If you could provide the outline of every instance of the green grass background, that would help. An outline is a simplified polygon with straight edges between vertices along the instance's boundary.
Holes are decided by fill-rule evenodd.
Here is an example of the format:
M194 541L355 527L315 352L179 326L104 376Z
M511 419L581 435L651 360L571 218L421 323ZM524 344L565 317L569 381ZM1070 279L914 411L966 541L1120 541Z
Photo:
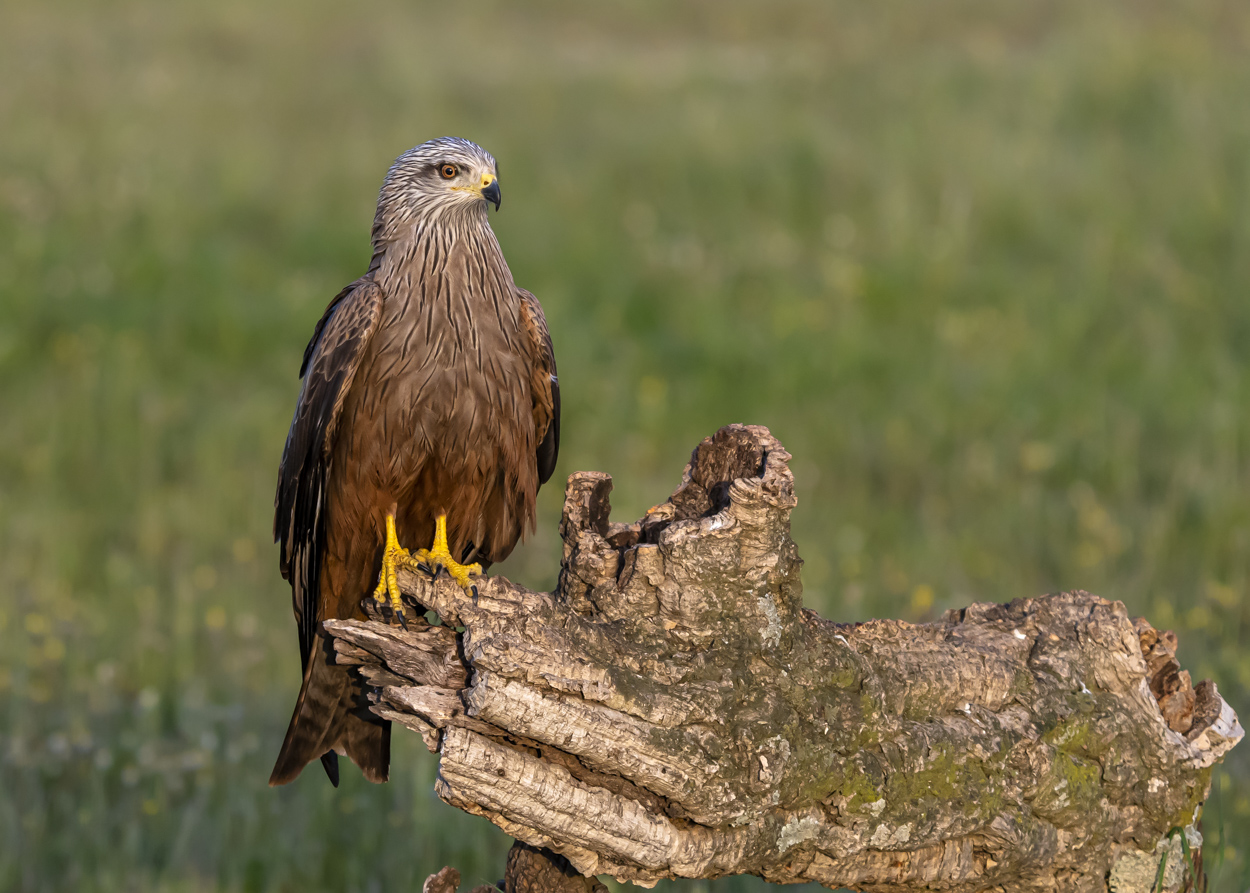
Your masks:
M931 618L946 608L1080 587L1114 598L1180 636L1182 662L1250 718L1250 422L1250 7L1241 0L866 3L838 0L576 3L83 2L11 0L0 7L0 890L409 891L446 862L477 883L498 877L508 842L488 824L442 805L431 792L435 763L412 735L397 734L392 784L370 787L351 770L337 792L315 770L280 791L264 786L299 684L296 636L269 529L276 467L296 394L298 357L326 301L365 268L375 193L390 160L414 143L445 133L476 139L501 160L503 212L491 218L518 281L541 296L556 343L565 404L557 482L541 493L539 533L498 571L535 588L554 584L561 479L575 469L603 469L616 475L616 518L630 519L671 492L692 446L725 422L767 423L793 454L800 503L794 515L808 604L834 619ZM1215 891L1242 891L1250 884L1250 746L1242 745L1216 772L1204 820ZM764 890L750 878L660 886L666 890Z

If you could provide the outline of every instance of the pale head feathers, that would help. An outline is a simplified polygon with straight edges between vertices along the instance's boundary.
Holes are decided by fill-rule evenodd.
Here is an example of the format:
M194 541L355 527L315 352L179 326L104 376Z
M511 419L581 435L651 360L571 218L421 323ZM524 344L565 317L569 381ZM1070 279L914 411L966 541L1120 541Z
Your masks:
M485 226L489 190L497 178L497 165L493 156L475 143L457 137L442 137L418 145L399 156L388 171L380 191L373 231L374 252L382 251L387 243L402 241L428 226L450 226L456 229Z

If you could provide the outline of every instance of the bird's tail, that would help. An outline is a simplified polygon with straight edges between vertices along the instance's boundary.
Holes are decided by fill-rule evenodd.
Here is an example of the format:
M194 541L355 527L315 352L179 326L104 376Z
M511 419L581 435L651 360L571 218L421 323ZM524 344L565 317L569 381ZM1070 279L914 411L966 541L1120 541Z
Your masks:
M369 712L361 686L350 674L350 668L330 664L321 649L315 649L310 657L295 709L279 755L269 781L271 787L292 782L307 764L319 757L333 785L338 786L338 754L344 754L354 761L369 781L380 783L388 780L390 740L390 723ZM324 648L324 641L319 635L315 641Z

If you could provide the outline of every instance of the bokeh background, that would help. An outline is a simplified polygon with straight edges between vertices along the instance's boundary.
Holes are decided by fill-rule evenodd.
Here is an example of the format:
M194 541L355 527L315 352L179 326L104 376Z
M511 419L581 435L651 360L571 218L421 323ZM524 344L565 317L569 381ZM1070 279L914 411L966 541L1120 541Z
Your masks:
M575 469L613 473L617 519L630 519L671 492L692 446L725 422L767 423L793 453L800 502L794 516L808 604L834 619L931 618L947 608L1077 587L1100 593L1180 635L1182 662L1249 718L1250 484L1250 7L1241 0L878 1L398 3L7 0L0 9L0 890L389 891L418 889L426 873L452 862L474 883L498 878L508 841L484 822L443 806L431 793L435 764L413 735L397 734L392 783L374 788L350 770L336 792L315 769L280 791L265 786L299 683L296 635L269 528L276 467L296 395L299 355L326 301L365 268L375 193L392 158L420 140L451 133L475 139L501 159L503 211L491 218L518 281L541 296L556 344L565 402L557 483L542 491L538 534L498 571L535 588L555 583L560 480ZM1217 768L1203 822L1214 891L1250 886L1250 744ZM671 891L766 889L749 878L662 886Z

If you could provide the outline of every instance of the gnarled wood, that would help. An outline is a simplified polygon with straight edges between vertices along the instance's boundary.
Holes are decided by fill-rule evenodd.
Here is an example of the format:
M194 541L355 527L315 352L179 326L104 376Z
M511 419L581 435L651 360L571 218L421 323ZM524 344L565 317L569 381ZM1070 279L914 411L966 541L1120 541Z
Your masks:
M489 820L527 844L562 854L578 871L650 885L663 878L706 878L748 872L778 883L809 881L874 891L942 890L1130 891L1168 845L1171 890L1181 884L1179 844L1162 842L1171 827L1192 828L1208 790L1210 769L1244 734L1236 717L1210 681L1193 687L1175 659L1175 637L1129 618L1123 606L1080 591L969 607L923 625L890 620L838 625L801 607L800 558L788 530L794 495L788 454L764 427L729 426L698 446L673 497L630 525L610 523L607 474L579 473L569 479L561 528L565 557L555 593L530 592L498 576L482 580L474 597L447 580L401 575L403 592L446 624L404 630L378 622L326 621L342 662L354 663L376 687L374 711L417 731L440 759L439 797Z

